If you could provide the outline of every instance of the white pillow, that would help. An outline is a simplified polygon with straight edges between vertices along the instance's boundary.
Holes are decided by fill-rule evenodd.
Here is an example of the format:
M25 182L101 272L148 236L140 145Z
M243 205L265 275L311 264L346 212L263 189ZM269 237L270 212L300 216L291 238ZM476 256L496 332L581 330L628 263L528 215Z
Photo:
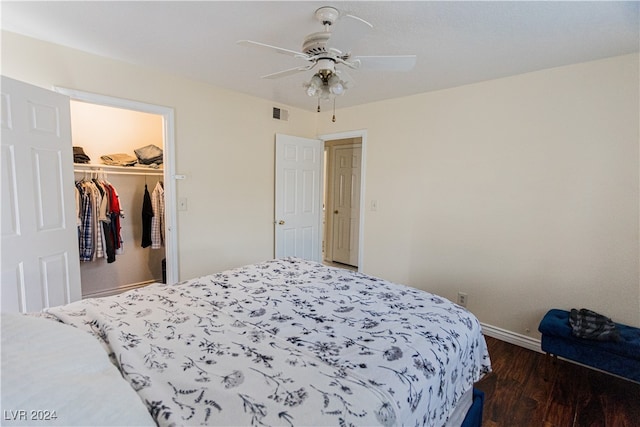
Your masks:
M1 313L1 377L0 424L24 426L32 425L97 426L155 426L154 422L141 399L110 361L108 355L98 341L88 333L48 319L16 314Z

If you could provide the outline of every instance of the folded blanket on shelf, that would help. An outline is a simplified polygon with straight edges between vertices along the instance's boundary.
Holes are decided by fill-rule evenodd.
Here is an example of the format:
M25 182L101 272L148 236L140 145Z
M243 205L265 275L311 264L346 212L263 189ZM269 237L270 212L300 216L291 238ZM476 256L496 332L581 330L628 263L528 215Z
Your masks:
M117 153L115 154L110 154L101 156L101 159L104 164L114 166L132 166L137 163L137 159L129 154L121 153Z
M162 164L163 162L163 150L155 145L151 144L146 146L135 149L134 152L138 160L142 164L153 164L151 163Z
M84 152L83 147L77 146L73 146L73 149L74 163L80 163L85 164L90 162L90 159L88 155Z

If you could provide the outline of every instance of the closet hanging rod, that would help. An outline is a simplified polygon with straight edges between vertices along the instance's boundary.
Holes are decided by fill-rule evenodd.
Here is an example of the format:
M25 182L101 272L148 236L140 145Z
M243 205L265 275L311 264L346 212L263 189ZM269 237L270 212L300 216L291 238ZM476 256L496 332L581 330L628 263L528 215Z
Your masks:
M159 172L131 172L109 171L102 171L93 169L89 169L83 170L74 169L74 172L80 173L89 172L102 172L108 175L124 175L157 176L163 176L163 173Z
M97 172L101 172L110 175L116 174L121 175L133 175L156 176L163 176L165 171L161 170L151 169L145 171L135 170L137 171L111 170L106 170L101 167L93 166L88 166L83 168L74 168L74 173Z

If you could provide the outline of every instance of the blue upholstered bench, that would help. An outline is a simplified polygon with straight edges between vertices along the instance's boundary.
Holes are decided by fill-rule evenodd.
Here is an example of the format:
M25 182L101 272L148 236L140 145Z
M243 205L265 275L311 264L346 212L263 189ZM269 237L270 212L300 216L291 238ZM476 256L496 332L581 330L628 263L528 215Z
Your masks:
M552 309L543 318L538 328L542 335L541 347L544 352L612 373L640 383L640 329L616 323L616 328L620 334L620 340L616 342L610 341L598 341L574 337L569 322L569 312L564 310Z
M484 392L478 389L474 388L473 391L473 400L472 405L468 411L466 416L464 420L461 425L461 427L482 427L482 421L484 398Z

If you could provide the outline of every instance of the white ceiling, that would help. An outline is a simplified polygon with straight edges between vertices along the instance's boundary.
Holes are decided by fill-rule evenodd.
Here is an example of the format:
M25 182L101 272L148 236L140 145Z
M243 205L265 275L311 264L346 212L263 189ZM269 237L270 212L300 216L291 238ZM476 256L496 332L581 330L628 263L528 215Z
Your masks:
M303 109L316 110L316 100L307 97L302 85L314 72L309 71L275 80L262 80L259 76L305 64L302 60L236 44L236 40L249 39L298 51L306 35L323 29L313 14L318 7L329 5L363 18L374 25L374 29L352 46L353 55L417 54L417 65L410 72L348 71L355 83L337 102L338 108L451 87L543 69L640 51L640 2L537 2L331 1L231 2L209 1L155 1L111 2L77 1L12 2L3 0L1 6L3 29L100 55L161 70ZM347 25L347 19L337 23Z

